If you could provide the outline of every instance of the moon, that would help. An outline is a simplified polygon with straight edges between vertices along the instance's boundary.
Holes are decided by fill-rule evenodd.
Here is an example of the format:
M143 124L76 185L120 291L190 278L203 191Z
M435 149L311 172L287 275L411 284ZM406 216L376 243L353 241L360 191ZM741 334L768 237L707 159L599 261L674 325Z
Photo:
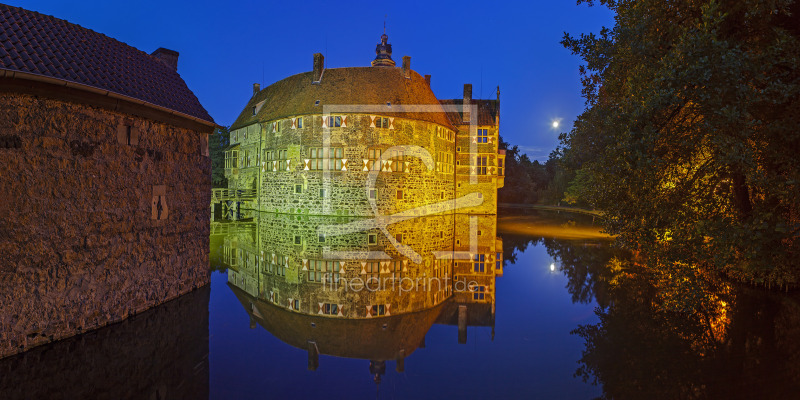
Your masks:
M559 122L557 121L553 121L552 123L552 127L554 128L558 128L559 126Z

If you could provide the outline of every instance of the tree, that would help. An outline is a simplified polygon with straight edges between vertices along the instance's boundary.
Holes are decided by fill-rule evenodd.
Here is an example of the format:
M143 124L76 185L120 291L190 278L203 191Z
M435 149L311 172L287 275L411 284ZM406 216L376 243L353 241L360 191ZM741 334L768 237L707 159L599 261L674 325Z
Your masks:
M227 188L227 179L224 174L225 160L224 150L229 144L230 135L229 134L229 127L224 126L220 126L209 136L209 150L212 162L212 187L217 188Z
M681 0L665 2L658 0L600 0L616 13L615 26L595 34L584 34L576 38L565 33L562 43L587 62L580 68L587 108L561 142L566 147L565 162L580 173L579 192L591 205L606 211L605 227L622 245L641 252L652 262L725 272L739 279L795 285L800 282L800 158L796 153L800 146L800 42L798 38L800 7L790 0Z
M547 161L543 164L536 160L531 161L527 154L521 154L517 145L512 146L501 139L500 148L506 150L505 171L505 183L503 188L499 189L498 194L499 202L504 203L557 204L562 200L569 181L574 174L570 171L564 169L561 150L557 149L551 152Z

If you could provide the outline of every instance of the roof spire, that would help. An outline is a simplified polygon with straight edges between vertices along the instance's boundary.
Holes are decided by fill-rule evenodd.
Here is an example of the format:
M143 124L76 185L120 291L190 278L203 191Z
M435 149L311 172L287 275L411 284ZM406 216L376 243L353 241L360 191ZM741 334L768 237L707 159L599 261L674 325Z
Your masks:
M388 43L388 37L385 32L386 27L385 26L386 23L384 19L384 32L381 37L381 41L376 47L376 57L371 63L372 66L395 66L395 61L391 59L392 49L391 44Z

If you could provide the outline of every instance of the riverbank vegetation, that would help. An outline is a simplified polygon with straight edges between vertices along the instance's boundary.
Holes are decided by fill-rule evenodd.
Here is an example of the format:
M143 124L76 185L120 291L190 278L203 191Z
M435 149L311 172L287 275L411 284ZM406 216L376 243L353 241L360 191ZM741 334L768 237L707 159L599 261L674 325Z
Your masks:
M224 153L226 148L229 144L229 128L225 126L219 126L209 137L209 152L212 163L212 174L211 179L213 188L227 188L228 184L227 179L224 174L225 164L225 157Z
M603 0L597 2L616 12L615 25L596 34L565 35L562 44L585 61L580 70L587 107L570 132L563 135L557 163L564 167L560 189L573 199L603 210L605 231L617 237L617 244L637 252L645 263L670 269L671 273L691 278L698 275L697 269L763 285L797 286L800 280L800 130L800 3L789 0L622 1ZM514 171L509 167L506 187ZM596 1L578 1L592 6Z

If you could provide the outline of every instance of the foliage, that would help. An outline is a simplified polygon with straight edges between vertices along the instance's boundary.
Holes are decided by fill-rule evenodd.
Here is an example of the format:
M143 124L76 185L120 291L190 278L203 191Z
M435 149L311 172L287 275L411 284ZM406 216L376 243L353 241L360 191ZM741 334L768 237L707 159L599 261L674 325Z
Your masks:
M225 163L224 154L224 150L229 144L229 127L220 126L209 136L209 150L212 162L212 187L217 188L227 188L227 179L224 175L224 169Z
M656 0L601 0L616 13L615 26L596 34L583 34L576 38L566 34L562 43L586 61L581 70L587 109L577 120L572 131L562 137L565 166L578 171L567 192L567 199L582 199L607 213L604 222L609 233L617 235L619 244L646 254L648 261L678 269L699 266L708 271L721 271L739 279L795 285L800 282L800 158L796 153L800 146L800 44L798 37L800 6L790 0L680 0L667 2Z
M585 340L585 347L575 376L602 385L604 399L644 398L662 399L793 398L800 388L796 365L799 358L798 335L800 324L800 311L796 298L722 283L710 277L699 277L700 283L694 282L681 271L670 270L664 266L643 266L622 259L623 272L616 285L609 286L610 305L595 310L600 322L580 326L572 332Z
M531 161L527 154L521 154L517 145L512 146L501 139L500 148L506 149L505 174L505 183L503 188L499 189L498 194L499 202L506 203L512 203L547 204L554 205L562 201L567 184L571 178L571 173L564 169L561 160L562 153L557 149L550 154L547 162L541 163L537 160Z

